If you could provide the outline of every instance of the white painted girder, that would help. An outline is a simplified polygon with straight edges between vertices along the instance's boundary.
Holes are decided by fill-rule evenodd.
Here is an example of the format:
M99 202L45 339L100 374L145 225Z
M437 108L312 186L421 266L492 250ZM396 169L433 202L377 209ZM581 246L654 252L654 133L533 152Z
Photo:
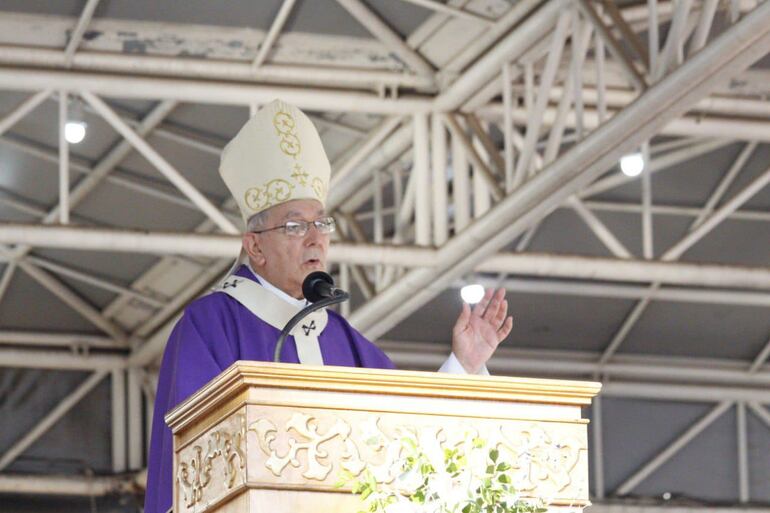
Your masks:
M351 321L370 337L377 338L436 295L455 279L471 269L479 261L508 243L602 173L623 154L648 139L727 79L743 70L770 51L770 3L759 6L677 69L650 88L637 100L593 132L581 143L568 150L556 161L494 207L489 214L478 220L442 247L435 268L413 270L352 314Z
M598 363L600 353L587 351L537 350L502 347L498 349L488 365L491 373L501 375L543 375L582 379L597 374L608 378L610 382L604 393L620 397L635 397L681 401L743 400L767 403L770 392L770 364L765 364L753 372L749 368L751 361L654 355L617 354L613 360L603 364ZM150 344L135 349L131 355L109 354L76 356L65 350L0 349L0 367L45 368L49 369L109 371L152 363L162 352L169 332L165 331L153 336ZM380 340L377 345L385 351L398 367L434 370L443 363L450 348L441 344L406 341Z
M133 488L132 478L93 476L88 477L74 476L40 475L8 474L0 474L0 494L17 494L38 496L45 495L70 496L102 496L122 491L126 492Z
M430 111L432 103L428 97L414 96L405 96L398 99L383 98L373 93L344 90L276 86L231 82L219 82L206 80L132 76L104 73L55 70L36 70L2 66L0 70L0 90L44 90L54 84L69 90L85 91L102 96L132 99L166 99L197 103L247 106L254 103L265 104L276 98L280 98L301 108L318 111L362 112L403 115Z
M770 268L733 265L639 260L575 255L562 255L531 253L497 253L480 260L474 267L477 271L594 280L645 282L659 281L672 284L755 289L770 289ZM181 254L234 259L240 248L240 235L193 233L157 233L123 230L0 223L0 244L22 244L40 247L98 251L113 251L158 254ZM437 267L441 250L427 247L363 244L336 242L329 247L329 262L363 265L383 264L415 268L433 269Z

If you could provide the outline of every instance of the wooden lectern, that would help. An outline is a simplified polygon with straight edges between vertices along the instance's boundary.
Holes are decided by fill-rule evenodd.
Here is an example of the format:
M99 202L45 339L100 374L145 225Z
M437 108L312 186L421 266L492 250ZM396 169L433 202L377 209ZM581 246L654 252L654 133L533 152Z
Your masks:
M581 410L599 391L600 384L568 381L440 374L436 373L311 366L238 361L165 417L174 434L174 513L355 512L363 508L357 496L335 486L342 468L356 475L366 467L380 480L392 479L397 469L392 468L403 433L411 433L421 442L450 447L473 433L515 455L513 481L523 496L545 498L551 510L579 509L588 505L587 420L581 418Z

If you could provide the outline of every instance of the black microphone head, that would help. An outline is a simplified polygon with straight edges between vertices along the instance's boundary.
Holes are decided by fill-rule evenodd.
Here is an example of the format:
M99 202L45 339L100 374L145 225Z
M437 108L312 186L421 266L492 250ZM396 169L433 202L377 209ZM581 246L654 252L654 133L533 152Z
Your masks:
M303 282L302 291L305 298L312 303L314 303L329 296L323 294L324 289L328 290L330 288L334 286L334 280L329 274L323 271L315 271L306 276Z

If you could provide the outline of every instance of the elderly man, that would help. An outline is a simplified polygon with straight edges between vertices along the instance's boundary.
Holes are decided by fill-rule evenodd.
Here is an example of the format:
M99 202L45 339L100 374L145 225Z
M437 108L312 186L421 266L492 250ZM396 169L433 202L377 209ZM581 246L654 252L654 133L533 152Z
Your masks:
M320 139L310 120L297 108L275 100L252 117L223 151L220 173L238 205L247 227L242 240L241 265L211 293L189 304L170 336L163 358L155 403L145 508L145 513L164 513L172 507L172 436L163 419L166 413L237 360L271 361L281 329L291 317L307 304L303 297L302 282L310 272L325 269L330 235L335 229L334 219L323 209L331 170ZM282 362L376 368L394 368L393 364L382 351L366 339L334 311L319 310L293 329L281 351ZM452 332L452 354L440 370L447 372L486 373L485 363L502 340L511 332L512 323L502 289L494 293L490 290L473 310L465 304Z

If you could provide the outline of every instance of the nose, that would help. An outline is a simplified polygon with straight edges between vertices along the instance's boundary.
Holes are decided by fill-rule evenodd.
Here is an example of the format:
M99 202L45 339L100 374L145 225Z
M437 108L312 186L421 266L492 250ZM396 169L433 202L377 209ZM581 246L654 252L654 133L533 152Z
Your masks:
M318 244L325 235L321 233L319 229L311 222L308 227L307 233L305 235L305 244L308 245Z

